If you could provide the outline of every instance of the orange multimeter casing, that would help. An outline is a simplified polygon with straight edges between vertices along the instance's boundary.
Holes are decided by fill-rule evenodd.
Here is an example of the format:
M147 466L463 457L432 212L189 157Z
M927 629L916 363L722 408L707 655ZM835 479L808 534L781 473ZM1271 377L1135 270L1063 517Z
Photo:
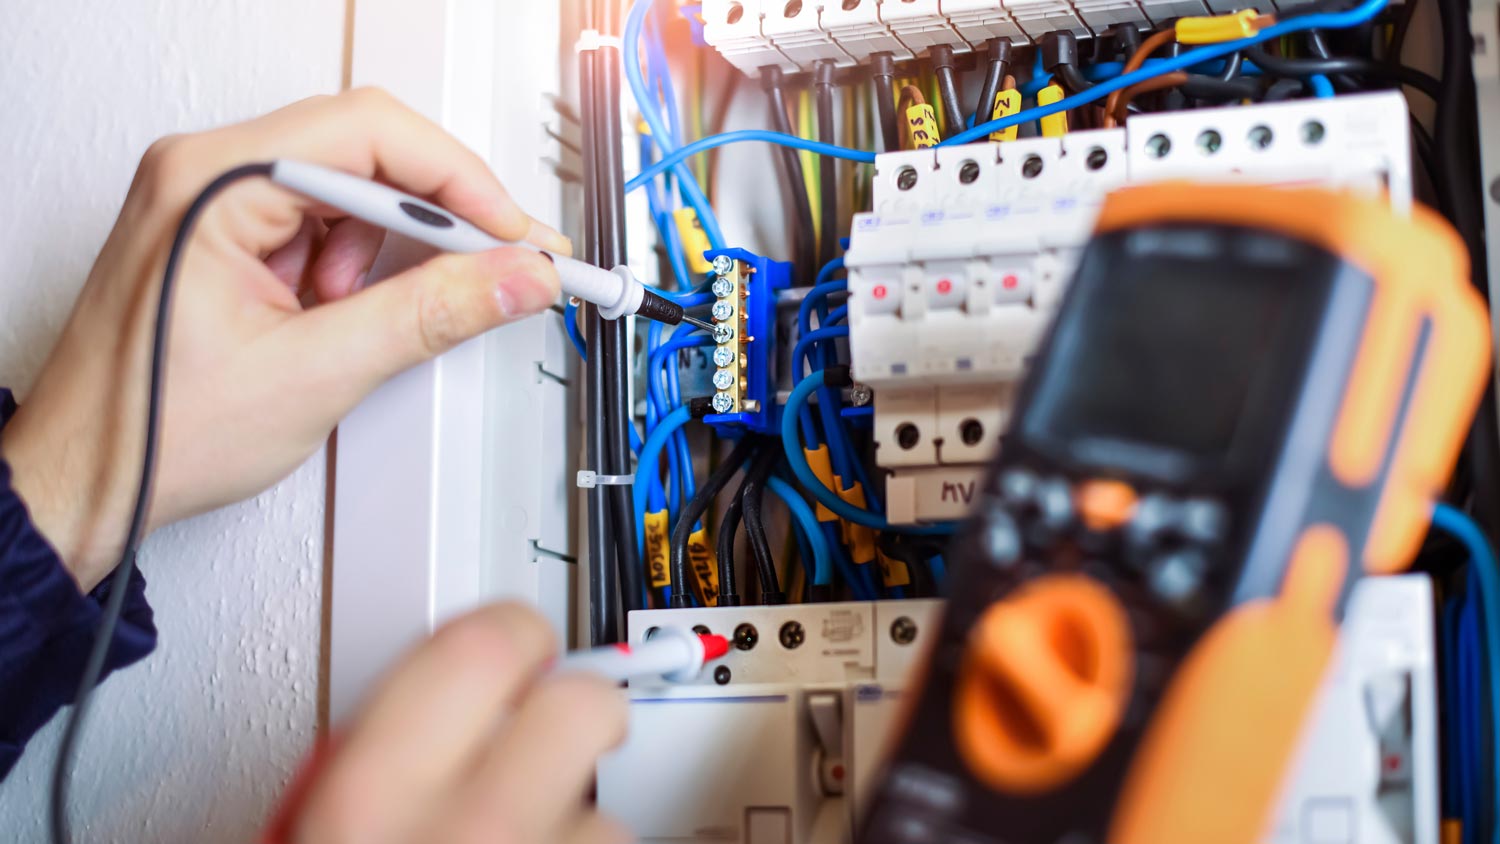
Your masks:
M1017 409L974 516L950 552L950 604L906 728L857 834L868 844L1232 844L1257 840L1335 644L1342 609L1358 575L1398 571L1413 558L1459 450L1489 372L1490 342L1483 302L1469 284L1464 247L1446 223L1424 209L1400 218L1380 199L1321 190L1169 183L1128 189L1109 197L1060 313L1020 394Z

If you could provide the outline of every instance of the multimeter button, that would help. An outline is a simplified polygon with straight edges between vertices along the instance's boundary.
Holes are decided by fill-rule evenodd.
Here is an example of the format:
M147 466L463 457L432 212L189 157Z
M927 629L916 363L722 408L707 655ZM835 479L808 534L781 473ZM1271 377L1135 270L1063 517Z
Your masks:
M1200 542L1213 543L1222 539L1227 529L1227 513L1222 505L1210 499L1194 499L1182 503L1179 526L1184 536Z
M1042 525L1049 530L1060 531L1069 525L1073 517L1073 504L1071 488L1067 481L1061 478L1054 478L1042 482L1038 489L1036 500Z
M992 510L987 521L986 540L986 552L992 564L1001 567L1008 567L1019 561L1023 550L1023 545L1019 530L1010 514L997 507Z
M1190 603L1198 593L1207 570L1207 560L1201 552L1193 549L1184 549L1163 555L1153 562L1148 576L1150 585L1159 597L1172 604L1179 605Z
M1154 543L1162 533L1172 528L1179 517L1180 505L1162 494L1151 494L1141 500L1125 529L1127 538L1134 545L1148 545Z
M1134 514L1137 504L1137 496L1133 487L1123 482L1112 480L1090 480L1082 483L1076 488L1075 497L1080 516L1085 525L1095 531L1113 530L1126 524Z
M1038 481L1034 475L1024 470L1014 469L1002 473L1000 480L1000 491L1005 500L1012 504L1018 505L1030 503L1036 493Z

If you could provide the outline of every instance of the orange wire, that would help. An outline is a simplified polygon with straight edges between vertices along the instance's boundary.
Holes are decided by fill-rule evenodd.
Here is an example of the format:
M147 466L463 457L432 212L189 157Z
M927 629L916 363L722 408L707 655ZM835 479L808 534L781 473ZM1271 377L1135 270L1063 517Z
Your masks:
M1148 57L1158 49L1177 40L1175 28L1169 28L1156 33L1147 38L1125 64L1122 73L1127 74L1141 68ZM1104 128L1113 128L1117 125L1114 117L1122 92L1117 90L1109 95L1104 108Z
M1137 83L1122 90L1114 111L1107 116L1117 123L1124 123L1127 119L1129 106L1136 97L1148 93L1174 88L1184 84L1189 80L1189 74L1184 71L1177 71Z

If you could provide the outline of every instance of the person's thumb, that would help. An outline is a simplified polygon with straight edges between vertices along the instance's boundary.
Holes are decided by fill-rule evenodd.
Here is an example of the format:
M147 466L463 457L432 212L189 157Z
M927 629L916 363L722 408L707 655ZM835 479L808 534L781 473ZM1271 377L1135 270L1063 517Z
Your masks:
M523 247L504 247L479 254L443 254L337 302L315 308L297 318L299 361L321 373L323 386L339 394L349 407L385 380L491 329L541 312L557 302L560 282L552 262L536 250Z

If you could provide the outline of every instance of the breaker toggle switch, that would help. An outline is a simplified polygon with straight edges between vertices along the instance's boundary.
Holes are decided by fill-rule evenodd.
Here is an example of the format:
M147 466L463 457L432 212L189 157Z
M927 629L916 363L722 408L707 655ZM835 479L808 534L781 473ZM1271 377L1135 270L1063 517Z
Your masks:
M844 748L844 714L842 693L829 691L810 693L807 697L808 714L813 727L815 745L814 754L814 764L820 788L825 796L840 796L844 794L847 775Z

